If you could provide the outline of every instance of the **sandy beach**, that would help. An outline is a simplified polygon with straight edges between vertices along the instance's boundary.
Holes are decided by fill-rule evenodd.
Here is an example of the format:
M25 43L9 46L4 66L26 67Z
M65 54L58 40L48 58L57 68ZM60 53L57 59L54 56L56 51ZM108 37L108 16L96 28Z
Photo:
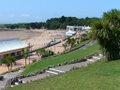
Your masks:
M47 30L35 29L37 30L33 30L27 31L29 30L15 31L0 31L0 39L16 38L20 38L23 42L32 45L32 48L30 49L35 50L37 50L35 49L41 48L45 46L52 41L60 41L64 39L65 37L65 30ZM56 45L48 48L46 48L53 51L57 54L58 53L60 53L64 51L64 47L62 46L64 42L61 43ZM21 59L17 61L16 64L18 65L13 65L13 69L19 68L24 66L24 64L25 60L23 59ZM8 71L8 67L7 69L6 65L1 65L0 68L0 74L4 73L4 72ZM39 57L37 55L33 55L32 57L31 55L31 59L30 63L32 63L33 60L39 60ZM27 61L27 65L29 63L28 59Z
M54 40L59 41L65 38L65 31L57 30L35 30L32 32L40 33L40 35L35 36L25 40L23 40L24 42L29 44L29 43L33 46L32 49L33 50L37 50L35 49L41 48L45 46L49 43Z

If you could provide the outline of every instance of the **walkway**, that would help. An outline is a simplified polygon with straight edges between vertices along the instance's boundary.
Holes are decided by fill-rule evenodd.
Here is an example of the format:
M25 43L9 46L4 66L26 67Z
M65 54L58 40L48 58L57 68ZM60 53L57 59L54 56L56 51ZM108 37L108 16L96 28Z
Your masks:
M83 62L72 64L61 66L53 68L48 68L50 69L45 72L46 73L36 75L36 76L29 77L21 79L24 83L30 83L32 81L40 80L45 78L48 77L56 75L67 72L73 69L74 68L78 68L85 67L89 64L93 63L101 59L102 57L102 55L100 54L97 56L91 56L93 57L88 59L84 62ZM21 72L24 70L22 69L16 72L12 72L4 75L5 79L4 81L0 81L0 90L2 90L4 87L5 89L5 87L9 80L16 77L21 74Z
M67 72L73 69L74 68L78 68L85 67L89 64L93 63L101 59L102 57L102 55L98 55L100 56L94 56L90 59L87 59L87 61L73 64L62 66L57 67L53 68L48 68L50 69L45 72L45 73L34 76L21 79L23 81L27 83L29 83L29 82L38 80L51 76L63 73Z
M16 72L6 73L8 74L3 75L4 77L4 81L0 81L0 90L4 89L8 83L8 81L16 77L21 74L21 72L24 70L22 69Z

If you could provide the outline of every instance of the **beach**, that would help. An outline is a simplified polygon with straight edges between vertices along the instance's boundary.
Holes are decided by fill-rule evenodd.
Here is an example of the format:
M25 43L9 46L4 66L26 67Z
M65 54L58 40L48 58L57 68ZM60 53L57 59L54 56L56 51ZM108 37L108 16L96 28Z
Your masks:
M61 41L66 37L65 34L65 30L46 30L40 29L37 29L33 30L29 30L13 31L0 31L0 39L16 38L20 38L24 43L29 44L32 46L31 50L35 50L46 46L52 41L59 42L57 41ZM62 53L64 50L63 43L65 42L61 42L61 43L55 45L48 48L46 49L48 49L55 52L56 54L58 53ZM16 64L18 65L13 65L13 69L16 69L24 66L24 64L25 60L23 59L21 59L17 61ZM8 71L8 67L7 69L6 65L1 65L0 68L0 74L1 74ZM39 60L39 57L35 54L29 58L32 58L30 59L30 63L32 63L33 60ZM27 63L29 63L29 61L27 58Z

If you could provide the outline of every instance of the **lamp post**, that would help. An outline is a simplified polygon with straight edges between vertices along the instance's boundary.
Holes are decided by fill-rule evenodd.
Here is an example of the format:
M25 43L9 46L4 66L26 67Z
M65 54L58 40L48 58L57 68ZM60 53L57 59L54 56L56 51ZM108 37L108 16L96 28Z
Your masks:
M30 61L31 49L31 45L32 44L28 43L28 53L29 63L30 65Z
M56 50L55 49L55 44L54 47L54 54ZM57 38L54 38L54 44L56 39Z

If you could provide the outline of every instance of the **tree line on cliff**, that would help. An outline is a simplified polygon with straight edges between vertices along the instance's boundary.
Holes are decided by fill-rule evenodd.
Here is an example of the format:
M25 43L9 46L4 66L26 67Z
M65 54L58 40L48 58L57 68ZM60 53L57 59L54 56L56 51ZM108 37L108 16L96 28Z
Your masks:
M19 28L34 29L44 29L42 28L49 29L65 29L67 25L83 26L86 25L86 26L90 26L96 21L100 20L100 18L95 18L97 17L88 18L90 17L83 18L69 17L62 16L59 18L53 18L49 19L45 22L38 22L24 23L10 24L4 24L0 25L0 28L7 28L14 29Z

